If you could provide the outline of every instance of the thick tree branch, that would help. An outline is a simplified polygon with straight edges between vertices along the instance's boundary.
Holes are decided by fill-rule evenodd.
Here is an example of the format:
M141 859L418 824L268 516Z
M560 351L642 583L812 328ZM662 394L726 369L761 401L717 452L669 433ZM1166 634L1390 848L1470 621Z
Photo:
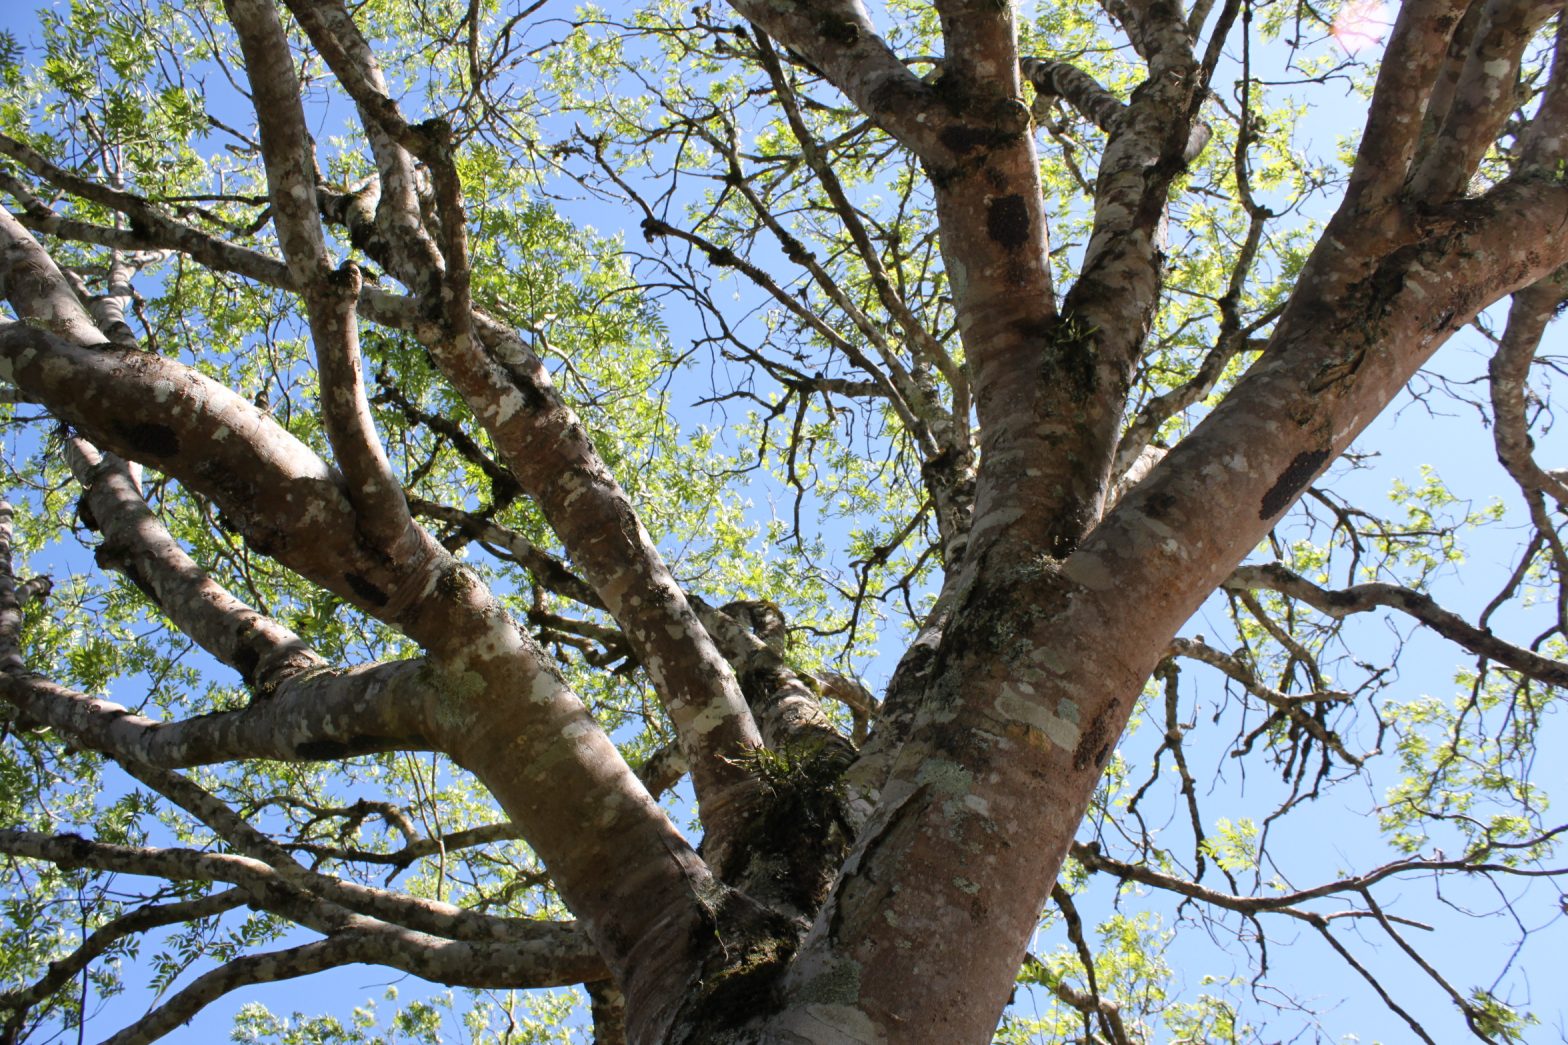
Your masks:
M288 628L248 607L211 578L183 550L144 501L133 470L116 455L102 453L82 438L69 438L67 445L68 458L84 493L84 504L105 540L94 553L97 563L119 570L147 594L180 630L224 663L238 670L246 684L263 697L296 674L325 667L324 662Z
M932 90L910 71L878 35L865 8L856 0L814 0L786 7L758 0L732 0L731 6L767 34L802 56L864 113L925 160L947 151L936 141L936 102Z
M413 157L427 145L404 120L391 97L377 60L344 6L336 1L287 4L357 106L377 168L378 178L374 188L352 201L358 213L371 215L370 221L352 223L356 244L377 257L418 296L434 303L446 263L427 229L419 197L421 178Z
M1542 239L1540 229L1568 227L1568 186L1513 182L1443 212L1446 225L1414 248L1361 263L1381 271L1377 281L1324 298L1325 283L1305 280L1277 326L1270 348L1232 393L1099 523L1065 560L1010 558L989 583L978 583L966 613L955 614L925 688L930 714L914 720L850 858L857 871L829 896L786 979L786 990L799 989L841 962L857 963L858 1004L832 1016L842 1028L883 1010L928 1023L953 1038L979 1037L994 1024L1057 868L1055 853L1064 854L1145 682L1178 629L1267 532L1301 492L1394 396L1439 345L1482 307L1568 262L1568 238ZM966 847L1003 830L1040 840L1024 859L995 861L983 872L965 856ZM983 905L1010 949L982 954L962 943L960 925L975 902ZM1020 599L1031 625L1008 634L1007 653L989 655L1010 600ZM910 1000L904 964L917 939L929 992ZM964 803L950 802L940 786L941 773L960 764L965 775ZM999 984L988 1005L954 1006L972 983ZM780 1032L806 1028L805 1014L794 1008L775 1021ZM858 882L897 880L897 891L861 891ZM1130 642L1127 620L1139 620L1138 640Z
M1159 235L1172 182L1208 137L1196 117L1200 97L1196 65L1179 13L1158 2L1144 11L1144 32L1151 49L1151 76L1124 109L1086 78L1048 63L1025 59L1026 70L1049 89L1066 89L1071 99L1105 121L1110 131L1094 189L1093 228L1080 275L1063 301L1060 315L1045 328L1043 375L1037 402L1011 407L995 425L986 421L985 398L980 396L983 439L1002 444L985 450L996 461L1000 449L1021 463L982 471L977 496L977 531L986 528L981 516L993 512L1028 520L1011 526L1022 536L1022 547L1064 556L1098 519L1113 478L1114 454L1134 364L1143 349L1159 299L1163 262ZM1038 490L1051 491L1049 503L1035 497Z
M562 400L539 360L510 328L477 314L479 336L500 367L488 361L471 371L455 365L447 371L477 409L503 458L540 506L565 545L573 563L597 591L647 670L688 754L704 822L717 845L732 834L754 792L751 778L737 756L762 742L733 674L708 636L623 491L603 463L574 412ZM498 370L505 389L489 388Z
M307 131L292 57L272 0L229 0L226 6L240 39L258 121L275 224L286 264L305 297L317 362L324 427L346 481L346 492L355 509L359 528L378 548L394 554L418 554L421 544L371 419L364 393L358 342L356 305L363 282L356 266L349 262L334 273L327 250L316 192L314 147Z
M0 499L0 680L9 679L13 674L26 670L21 645L24 603L13 569L14 507L9 501Z
M625 996L611 980L605 979L591 982L585 985L590 1001L590 1009L593 1023L594 1045L626 1045L627 1039Z
M988 0L936 0L944 48L941 70L942 91L951 90L964 99L992 96L1015 99L1021 94L1016 55L1017 40L1013 5L992 3Z
M342 671L325 670L296 674L277 686L268 698L241 709L170 722L153 721L106 700L94 698L35 675L11 673L0 678L0 696L32 720L68 734L76 744L108 754L118 761L172 769L258 758L286 761L333 759L390 750L429 750L433 745L427 716L437 694L432 681L440 676L424 661L403 661Z
M104 1045L141 1045L170 1033L223 994L251 985L299 977L354 962L389 966L444 984L482 988L537 988L564 985L603 978L603 969L585 954L576 963L556 961L544 948L455 942L409 931L355 925L329 934L326 939L288 949L240 957L197 978L163 1004L107 1040Z
M1102 87L1093 77L1069 63L1024 56L1020 62L1023 73L1037 91L1037 98L1047 102L1059 96L1108 135L1114 131L1129 107Z
M451 611L468 614L447 602L413 597L457 565L421 530L412 553L393 560L356 540L357 522L337 474L248 400L169 358L102 347L101 333L59 338L32 324L38 312L29 302L20 309L30 321L0 325L0 355L11 368L13 381L48 403L60 418L90 434L94 443L119 455L149 463L217 499L253 548L277 559L441 653L458 647ZM175 413L165 408L170 399L190 406ZM0 231L10 222L9 215L0 215Z
M845 766L853 755L853 747L824 714L817 693L822 686L788 666L777 649L758 635L756 621L757 616L777 616L779 633L783 631L783 618L775 605L742 602L728 604L717 611L698 603L699 615L728 661L732 664L760 726L767 747L784 752L791 749L833 754Z
M349 263L316 281L307 293L310 323L316 355L323 425L345 480L346 492L354 508L360 529L377 547L393 553L420 543L400 485L376 432L364 390L356 311L362 280L357 265Z
M1367 215L1380 210L1395 198L1406 180L1420 138L1421 122L1410 115L1424 111L1440 71L1446 60L1451 38L1471 2L1482 3L1486 0L1412 0L1401 6L1384 52L1358 154L1350 176L1342 211Z
M384 941L376 937L345 934L286 949L242 956L204 974L132 1023L104 1040L103 1045L146 1045L170 1034L224 994L246 987L305 976L356 962L377 960L376 950L385 946Z
M332 271L318 212L313 141L306 127L292 55L272 0L226 0L225 8L239 38L260 132L261 148L279 245L291 274L309 297L313 288L325 284Z
M683 997L695 967L684 956L695 943L713 877L647 794L542 651L509 619L492 594L421 530L418 553L394 558L364 546L337 476L250 402L167 358L109 350L81 312L54 307L63 284L49 259L6 212L0 212L0 265L13 306L31 321L0 326L0 356L17 386L36 392L63 418L91 430L95 442L119 453L146 459L217 499L248 539L305 576L324 584L402 629L432 653L434 704L428 723L438 744L485 783L519 824L633 998L649 998L648 1018L658 1024L671 1010L651 999ZM663 638L681 647L703 633L693 616L690 629ZM637 948L655 948L660 960L632 962ZM627 869L619 881L604 883L605 865ZM75 335L68 340L39 328L43 320ZM653 547L632 516L624 530ZM585 836L579 826L587 819L602 824L603 831ZM623 598L637 579L632 575L613 594ZM725 677L734 678L715 650L713 656ZM743 722L751 719L735 686ZM693 728L700 706L683 717ZM740 779L744 769L719 762ZM574 438L587 444L579 425Z
M1414 158L1415 166L1407 187L1410 198L1438 202L1463 192L1488 150L1496 143L1500 130L1517 105L1516 84L1523 52L1542 24L1563 6L1560 0L1485 0L1483 16L1476 28L1439 129L1427 145L1427 152Z
M704 822L716 846L733 833L755 787L737 756L761 743L736 681L708 638L629 503L533 352L509 329L470 309L459 189L440 127L425 134L403 122L395 103L382 90L357 29L336 4L314 13L301 7L301 16L342 83L372 122L436 168L438 205L443 209L443 269L430 274L434 261L395 252L382 262L413 288L425 308L442 316L441 327L422 336L437 365L465 399L522 485L535 499L636 650L688 750Z
M1483 0L1467 3L1460 22L1449 37L1446 53L1440 65L1422 116L1422 124L1415 155L1426 155L1431 149L1454 100L1459 80L1476 35L1476 31L1486 13L1488 4Z
M171 881L222 881L243 890L249 905L285 916L324 933L354 925L366 929L405 930L452 941L520 948L519 959L528 954L571 967L545 974L564 977L564 983L594 978L602 965L577 925L524 918L502 917L363 885L289 865L282 869L251 857L186 849L122 846L90 840L77 835L51 835L15 829L0 829L0 854L42 860L67 869L85 867L100 871L150 876Z
M1519 154L1515 171L1517 175L1551 177L1560 174L1562 161L1568 157L1568 17L1559 16L1553 60L1549 73L1549 79L1534 119L1524 129L1518 138Z

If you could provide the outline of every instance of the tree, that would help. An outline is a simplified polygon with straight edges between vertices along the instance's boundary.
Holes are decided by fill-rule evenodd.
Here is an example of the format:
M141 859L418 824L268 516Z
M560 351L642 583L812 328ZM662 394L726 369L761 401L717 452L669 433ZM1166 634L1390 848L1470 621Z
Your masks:
M145 938L160 998L109 1040L155 1040L226 992L361 961L480 991L586 984L600 1041L988 1041L1019 983L1043 988L1049 1019L1010 1016L1002 1036L1108 1041L1248 1037L1278 924L1325 942L1424 1041L1435 1033L1374 971L1350 924L1411 954L1478 1038L1514 1039L1530 1017L1501 991L1457 984L1414 946L1393 892L1479 880L1510 904L1531 881L1560 882L1535 752L1564 681L1567 478L1532 456L1550 413L1541 336L1568 296L1568 20L1557 0L1409 0L1376 66L1311 42L1330 27L1322 9L1238 0L1061 2L1026 18L1008 3L802 3L654 4L634 15L491 3L81 0L45 17L41 47L4 40L0 354L9 402L0 642L4 647L5 1040L44 1039L85 1019ZM1476 405L1523 508L1522 537L1492 595L1449 609L1432 596L1459 563L1462 536L1505 510L1464 506L1434 476L1402 488L1394 520L1339 492L1351 441L1409 389ZM1144 890L1237 936L1256 971L1211 993L1178 997L1131 916L1093 954L1073 897L1096 881ZM1325 793L1377 787L1379 848L1339 874L1297 886L1268 839ZM1348 622L1367 612L1440 636L1467 658L1454 699L1415 697L1393 685L1400 656ZM1291 134L1306 105L1365 105L1365 129L1342 165L1309 160ZM1233 753L1255 767L1267 805L1215 818L1196 774ZM1438 347L1467 328L1491 358L1483 381L1420 374ZM587 213L633 215L646 242L632 246L582 224ZM99 569L78 575L61 549L80 541ZM1349 43L1368 9L1350 4L1335 29ZM1043 918L1061 949L1027 953ZM285 1033L252 1011L246 1034ZM290 1041L351 1034L320 1023Z

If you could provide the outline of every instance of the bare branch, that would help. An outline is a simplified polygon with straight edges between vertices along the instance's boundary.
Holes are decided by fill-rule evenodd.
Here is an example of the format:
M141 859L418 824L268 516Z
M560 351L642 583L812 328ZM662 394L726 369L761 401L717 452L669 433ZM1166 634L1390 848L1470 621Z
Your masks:
M818 179L856 248L861 261L865 264L878 298L899 326L919 357L927 359L944 375L953 391L952 420L967 446L969 397L967 377L945 348L913 314L895 288L857 210L850 201L834 169L803 118L795 91L766 34L758 32L756 36L759 53L806 164Z
M1401 1017L1417 1036L1428 1045L1436 1045L1421 1023L1405 1009L1396 1002L1376 976L1356 959L1330 931L1327 923L1320 923L1315 926L1325 940L1373 989L1388 1008Z
M459 942L506 945L533 950L541 958L547 953L588 972L575 980L592 978L599 961L575 924L491 915L342 880L298 867L290 861L283 870L255 858L187 849L119 846L72 835L55 836L13 829L0 829L0 854L46 861L62 868L86 867L96 870L149 876L175 881L223 881L244 890L249 904L281 915L324 933L352 926L364 929L403 929Z
M1080 1011L1095 1014L1107 1035L1113 1042L1122 1043L1126 1041L1125 1030L1117 1018L1114 1023L1112 1018L1118 1015L1115 1006L1102 998L1097 981L1094 959L1083 933L1082 921L1070 894L1059 883L1052 887L1052 899L1062 915L1070 942L1074 945L1089 989L1087 993L1087 1005L1080 1007Z
M238 273L266 285L293 288L293 278L284 262L234 245L179 222L146 199L126 191L105 186L61 167L24 143L0 133L0 154L6 155L66 193L98 204L131 218L132 229L116 229L62 217L35 200L10 175L0 171L0 185L27 204L20 221L28 227L70 239L128 249L167 248L177 250L219 270Z
M1568 868L1527 869L1509 864L1486 862L1486 851L1480 850L1463 859L1431 859L1412 857L1388 862L1370 871L1306 889L1247 896L1224 893L1173 875L1166 874L1142 864L1119 860L1103 853L1097 843L1074 842L1070 855L1088 870L1109 874L1123 881L1136 882L1242 914L1276 912L1298 920L1311 922L1324 916L1300 906L1311 901L1342 895L1364 895L1363 891L1388 879L1411 875L1504 873L1525 877L1553 878L1568 875ZM1559 829L1533 841L1538 843L1560 833Z
M1562 474L1542 468L1533 458L1533 441L1529 433L1526 412L1529 373L1545 329L1568 296L1568 270L1560 270L1545 279L1515 293L1502 337L1487 370L1494 425L1493 437L1499 461L1519 485L1527 491L1539 491L1552 497L1561 507L1568 508L1568 482Z
M1363 765L1363 758L1350 754L1339 737L1302 708L1303 704L1349 702L1348 694L1332 691L1303 694L1287 694L1263 685L1248 665L1197 640L1175 638L1170 647L1171 654L1196 660L1216 668L1280 713L1284 718L1316 739L1351 765Z
M4 1022L4 1032L13 1035L18 1031L28 1009L39 1004L67 984L110 948L130 936L172 924L212 917L244 905L248 900L242 889L228 889L196 899L163 903L150 903L110 919L99 926L70 954L50 962L47 972L30 986L0 993L0 1010L10 1009L11 1013Z
M1238 567L1224 583L1226 589L1238 591L1269 589L1299 600L1336 619L1378 608L1398 609L1471 652L1552 686L1568 686L1568 665L1504 641L1468 623L1421 592L1387 583L1367 583L1336 591L1324 589L1278 564Z
M456 526L472 539L491 545L528 570L539 584L552 592L589 607L600 609L605 608L598 594L562 561L539 548L521 534L469 512L415 497L409 504L416 514Z

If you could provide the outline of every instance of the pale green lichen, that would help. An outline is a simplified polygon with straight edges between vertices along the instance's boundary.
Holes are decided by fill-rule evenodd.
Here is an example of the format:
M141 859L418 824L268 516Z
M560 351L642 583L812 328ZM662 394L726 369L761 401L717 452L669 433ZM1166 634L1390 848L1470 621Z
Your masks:
M800 992L800 1000L807 1003L841 1004L854 1005L859 999L861 969L859 963L845 958L831 962L804 984Z
M1006 686L993 706L1004 717L1024 724L1038 731L1059 747L1072 752L1076 747L1081 734L1081 713L1076 704L1067 698L1060 698L1054 711L1048 709L1013 686Z
M928 785L938 792L947 795L964 795L970 792L974 783L972 773L957 763L940 759L929 759L921 766L918 779L922 783Z
M431 710L438 728L444 732L460 733L469 729L474 721L473 701L484 693L486 687L482 676L473 671L447 669L435 664L427 664L420 671L420 681L434 691L436 698L431 703Z

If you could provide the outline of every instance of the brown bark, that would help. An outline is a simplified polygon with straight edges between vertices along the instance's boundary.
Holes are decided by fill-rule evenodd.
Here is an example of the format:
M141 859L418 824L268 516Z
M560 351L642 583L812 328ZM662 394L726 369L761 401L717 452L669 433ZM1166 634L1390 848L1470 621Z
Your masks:
M547 371L515 332L471 311L461 201L448 144L441 143L439 127L407 125L391 98L369 47L341 4L298 5L301 21L360 108L377 156L382 188L373 231L351 223L350 235L409 286L426 312L443 318L421 334L437 364L465 400L525 490L535 499L645 665L688 753L703 820L716 847L737 829L755 792L741 756L761 743L732 673L708 637L621 488L600 459L581 423L556 391ZM433 170L442 235L430 236L412 187L415 155ZM268 167L273 193L291 192L300 179ZM279 104L299 108L298 89L282 90ZM312 186L309 217L297 217L320 232ZM275 61L268 68L280 74L289 72ZM364 215L362 206L345 216Z
M417 526L404 531L415 547L392 555L358 541L354 512L336 474L249 402L170 359L108 348L66 290L48 257L8 214L0 213L8 295L28 321L0 327L0 353L11 381L41 398L111 451L146 461L215 498L253 545L409 634L433 654L422 711L433 741L485 782L527 835L622 981L635 1010L659 1026L696 973L687 950L712 901L713 879L532 640L509 620L491 594ZM409 741L402 737L350 745L374 751ZM608 864L626 869L615 881L604 881L596 870ZM5 684L25 692L41 686L10 675ZM580 831L584 819L604 826L602 835ZM563 802L554 789L561 787L584 803ZM134 726L110 722L110 731Z
M1551 272L1568 251L1529 232L1568 222L1568 193L1560 185L1524 182L1434 213L1421 233L1400 209L1358 218L1364 228L1401 230L1398 239L1362 234L1351 249L1333 222L1260 362L1216 410L1063 559L1042 548L1034 559L981 574L943 639L917 722L895 760L879 806L849 859L855 874L840 881L789 974L788 992L804 999L836 985L832 1005L797 1004L774 1024L799 1035L819 1026L852 1040L895 1040L901 1026L939 1027L942 1040L981 1040L994 1024L1009 993L1010 977L1099 774L1143 685L1176 629L1315 477L1396 393L1436 347L1488 303ZM979 922L1013 946L975 948L966 928ZM1034 845L1015 850L997 843L1006 838L1030 838ZM906 987L915 980L926 985L914 998Z

